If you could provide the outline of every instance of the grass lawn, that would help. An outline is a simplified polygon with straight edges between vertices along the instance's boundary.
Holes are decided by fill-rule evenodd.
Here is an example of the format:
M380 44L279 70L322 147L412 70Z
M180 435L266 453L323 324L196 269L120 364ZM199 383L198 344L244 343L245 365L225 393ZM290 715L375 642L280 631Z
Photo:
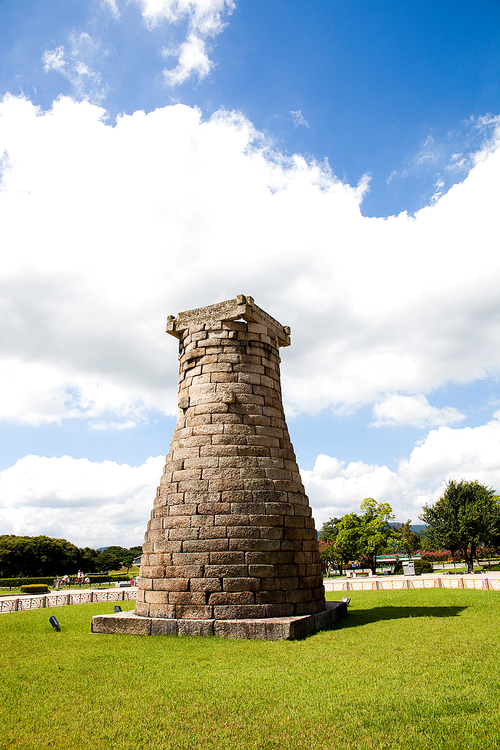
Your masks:
M111 603L81 605L0 615L0 712L0 748L105 748L189 750L269 749L346 750L360 749L429 750L497 750L500 744L500 596L497 592L433 589L429 590L353 592L348 617L332 631L320 633L301 642L232 641L206 638L148 637L90 634L90 615L114 611ZM54 613L63 629L54 633L47 620ZM123 609L133 609L134 602L123 602Z

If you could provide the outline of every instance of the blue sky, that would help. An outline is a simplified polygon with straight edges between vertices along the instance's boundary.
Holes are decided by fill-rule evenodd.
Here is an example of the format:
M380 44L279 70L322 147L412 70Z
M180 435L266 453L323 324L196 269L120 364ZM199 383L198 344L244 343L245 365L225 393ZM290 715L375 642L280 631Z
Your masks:
M498 180L500 168L500 7L497 2L374 2L223 0L35 0L24 3L0 1L0 226L1 268L0 533L50 534L93 546L140 543L175 422L176 346L163 332L166 315L246 293L292 331L292 347L282 354L283 391L289 427L318 527L328 517L357 509L366 495L391 504L398 520L417 519L422 504L438 498L447 478L476 478L500 490L500 335Z

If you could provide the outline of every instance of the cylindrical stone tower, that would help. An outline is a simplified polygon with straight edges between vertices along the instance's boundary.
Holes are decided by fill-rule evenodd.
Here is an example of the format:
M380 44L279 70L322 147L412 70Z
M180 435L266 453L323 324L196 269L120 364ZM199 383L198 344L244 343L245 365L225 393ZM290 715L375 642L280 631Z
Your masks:
M256 305L251 297L239 296L235 299L169 317L166 330L179 339L179 370L178 418L145 537L140 574L136 616L190 620L221 620L286 617L319 613L325 610L325 597L315 528L284 418L280 386L279 347L290 345L290 332Z

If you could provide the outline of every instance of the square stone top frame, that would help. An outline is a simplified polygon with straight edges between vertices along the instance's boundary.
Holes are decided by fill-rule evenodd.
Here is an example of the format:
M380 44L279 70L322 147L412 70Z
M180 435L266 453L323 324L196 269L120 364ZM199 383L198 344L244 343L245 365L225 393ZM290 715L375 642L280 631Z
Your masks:
M167 321L166 332L180 339L183 333L191 327L198 329L203 325L206 330L217 330L222 322L244 320L248 323L264 326L270 338L276 339L280 348L291 345L290 328L281 324L256 305L252 297L240 294L234 299L229 300L212 305L182 312L176 316L168 316Z

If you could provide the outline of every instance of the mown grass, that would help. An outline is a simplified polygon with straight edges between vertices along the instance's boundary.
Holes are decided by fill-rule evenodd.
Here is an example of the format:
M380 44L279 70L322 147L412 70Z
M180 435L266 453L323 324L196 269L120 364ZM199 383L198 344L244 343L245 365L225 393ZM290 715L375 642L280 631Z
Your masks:
M496 750L500 743L500 597L497 592L435 589L418 591L353 592L348 617L334 629L298 642L235 641L203 638L147 637L90 634L90 615L112 611L112 603L82 605L1 615L0 748L143 748L178 750L275 749L353 750L358 748L384 750ZM54 613L63 627L61 633L53 632L47 620ZM133 602L123 602L123 608L133 608Z

